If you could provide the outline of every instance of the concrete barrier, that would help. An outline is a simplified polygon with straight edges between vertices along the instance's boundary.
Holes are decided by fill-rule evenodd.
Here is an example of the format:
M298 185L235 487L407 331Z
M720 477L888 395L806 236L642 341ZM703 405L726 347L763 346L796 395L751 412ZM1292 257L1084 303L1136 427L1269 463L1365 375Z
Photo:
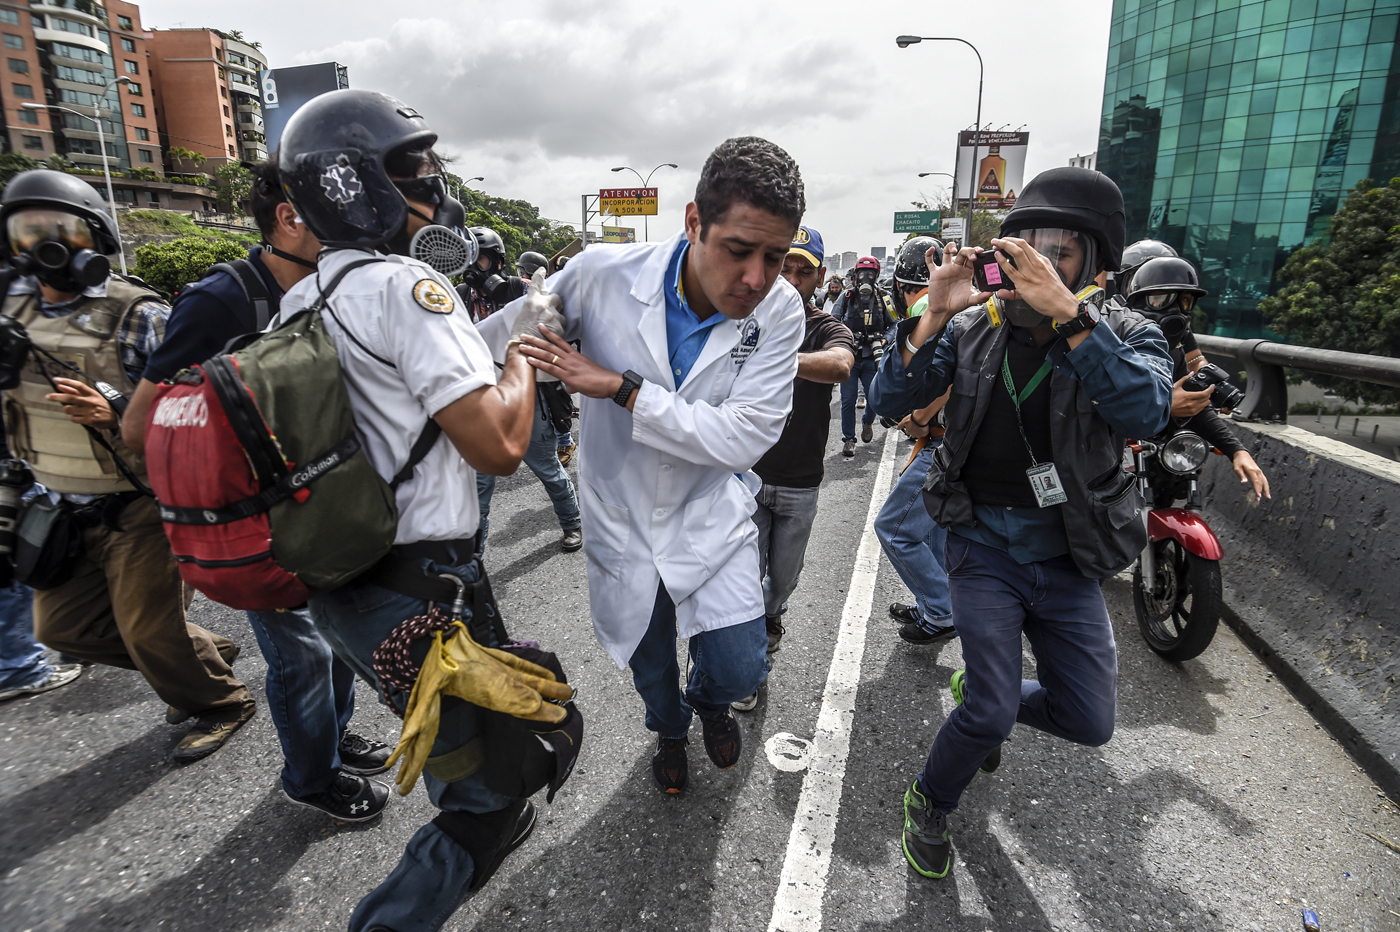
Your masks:
M1235 424L1236 429L1271 481L1273 499L1258 503L1244 491L1225 457L1211 457L1201 484L1208 519L1221 538L1226 553L1222 565L1227 621L1343 744L1391 798L1400 798L1400 559L1400 463L1294 427L1264 424Z

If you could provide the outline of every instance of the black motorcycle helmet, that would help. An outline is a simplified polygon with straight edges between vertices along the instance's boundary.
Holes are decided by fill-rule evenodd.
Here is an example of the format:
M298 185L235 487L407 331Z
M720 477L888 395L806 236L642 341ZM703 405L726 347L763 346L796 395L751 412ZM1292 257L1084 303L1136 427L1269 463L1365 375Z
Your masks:
M1129 292L1134 274L1143 263L1154 257L1165 257L1176 258L1179 254L1174 248L1158 240L1144 239L1130 245L1124 249L1119 268L1115 276L1118 292L1125 295Z
M529 279L537 269L548 266L548 259L543 255L534 251L526 251L519 256L516 263L516 267L521 277Z
M894 281L902 285L925 287L929 281L930 273L924 257L929 247L937 247L935 265L941 265L944 242L932 236L919 236L904 242L897 255L894 270Z
M6 187L0 201L0 246L6 255L13 255L16 251L9 240L8 223L9 216L21 208L48 208L73 214L83 219L93 235L97 252L107 255L116 253L120 248L113 224L96 189L76 175L47 169L35 169L16 174Z
M385 159L401 152L432 147L438 137L419 113L398 100L377 92L348 89L323 93L305 104L291 117L282 133L277 156L281 182L289 201L321 243L328 248L378 248L405 230L409 206L385 169Z
M1097 247L1096 268L1085 267L1079 283L1070 283L1072 290L1079 291L1103 269L1118 269L1121 264L1125 234L1125 211L1121 191L1109 177L1095 170L1072 167L1061 167L1042 172L1028 183L1001 224L1000 232L1003 237L1027 230L1051 228L1068 229L1090 237Z
M1125 298L1129 307L1140 312L1157 323L1171 346L1177 345L1190 327L1190 316L1198 298L1208 293L1200 284L1199 276L1194 266L1187 260L1173 256L1160 256L1146 259L1137 269Z
M487 227L479 226L470 229L470 233L476 238L479 248L478 256L488 256L491 260L489 268L483 271L481 275L486 276L498 273L504 267L506 259L506 247L499 234Z

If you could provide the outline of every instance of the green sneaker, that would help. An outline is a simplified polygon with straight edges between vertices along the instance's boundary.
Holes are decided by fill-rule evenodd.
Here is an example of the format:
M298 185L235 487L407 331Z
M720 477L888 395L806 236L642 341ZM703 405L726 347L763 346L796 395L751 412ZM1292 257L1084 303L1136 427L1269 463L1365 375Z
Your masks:
M906 792L904 799L905 818L902 836L903 849L907 859L918 873L928 878L941 879L947 875L951 867L951 845L947 829L946 815L934 809L919 789L917 779Z
M965 679L965 670L956 670L950 680L950 689L957 704L961 705L964 701ZM992 774L999 768L1002 756L1000 744L990 752L979 767L980 772L987 774Z

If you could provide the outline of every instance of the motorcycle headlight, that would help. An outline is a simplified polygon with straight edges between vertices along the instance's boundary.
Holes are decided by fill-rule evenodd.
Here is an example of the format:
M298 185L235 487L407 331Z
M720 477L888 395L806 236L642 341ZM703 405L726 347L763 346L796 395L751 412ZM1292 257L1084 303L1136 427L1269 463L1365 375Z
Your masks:
M1193 432L1180 432L1171 437L1159 450L1159 461L1165 470L1178 475L1186 475L1192 473L1204 464L1209 453L1209 447L1203 439Z

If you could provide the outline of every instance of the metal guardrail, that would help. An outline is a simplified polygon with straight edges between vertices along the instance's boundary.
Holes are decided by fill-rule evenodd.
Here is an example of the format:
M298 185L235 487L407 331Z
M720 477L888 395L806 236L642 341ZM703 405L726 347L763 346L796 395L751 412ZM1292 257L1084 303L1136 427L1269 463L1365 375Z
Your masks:
M1400 387L1400 358L1385 357L1290 345L1261 339L1246 340L1197 334L1197 343L1205 354L1233 358L1244 364L1247 378L1245 399L1233 415L1240 419L1287 421L1288 405L1286 367L1306 372L1347 378L1393 387Z

